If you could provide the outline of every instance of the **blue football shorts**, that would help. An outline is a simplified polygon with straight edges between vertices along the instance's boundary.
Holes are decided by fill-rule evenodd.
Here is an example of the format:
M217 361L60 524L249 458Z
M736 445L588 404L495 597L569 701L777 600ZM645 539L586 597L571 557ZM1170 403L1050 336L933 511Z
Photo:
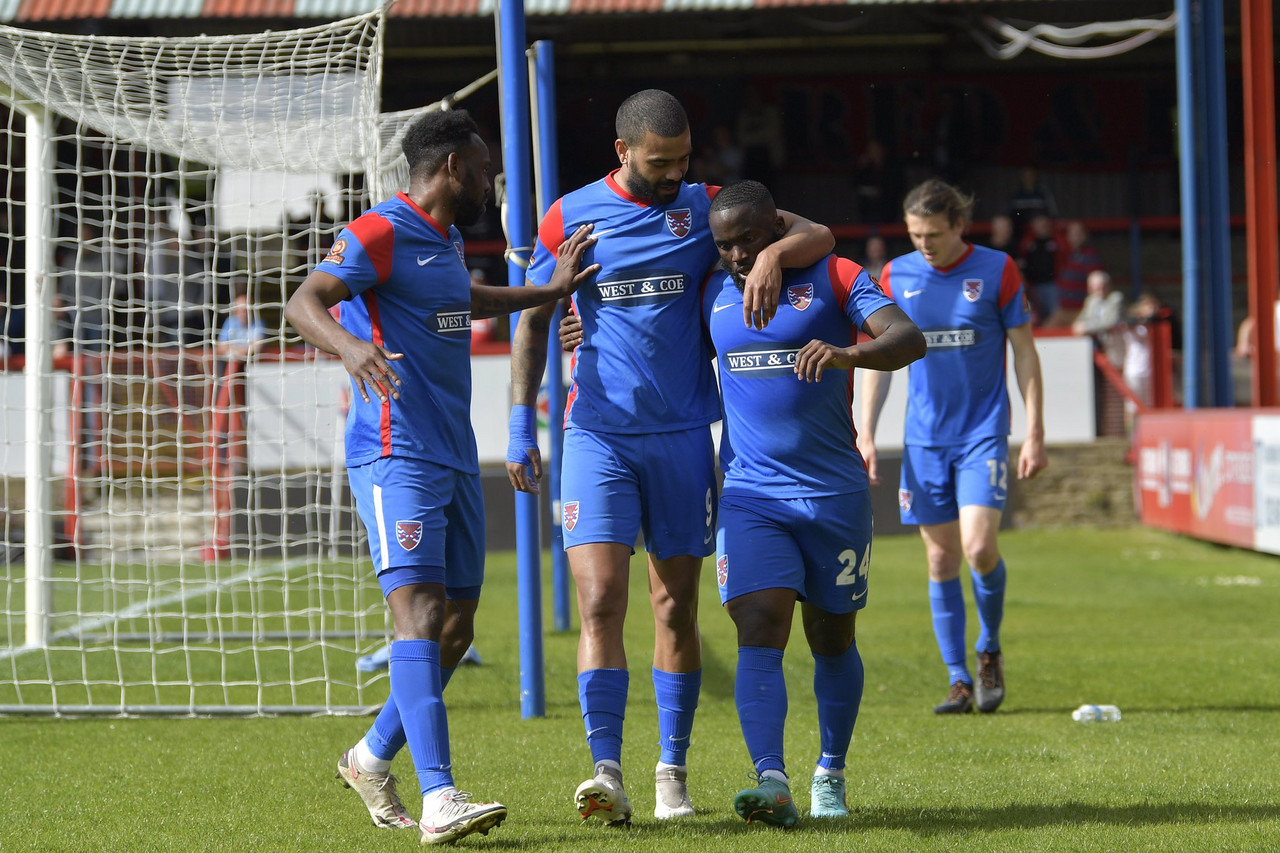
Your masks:
M733 495L720 498L720 525L717 535L716 575L722 604L739 596L764 589L783 588L796 590L799 598L827 612L841 614L861 610L866 604L871 553L872 513L869 491L804 499L763 498Z
M564 436L561 488L561 516L564 548L608 541L633 546L642 531L646 548L657 560L683 555L705 557L713 552L716 515L714 449L709 426L689 430L635 435L568 429Z
M899 503L902 524L931 525L951 522L959 519L959 506L984 506L1003 511L1007 497L1008 469L1008 438L1001 436L981 439L970 444L938 447L905 446L900 478Z
M359 514L368 534L369 546L377 577L385 597L401 586L418 583L443 583L449 598L465 600L478 598L483 583L485 516L479 476L418 459L391 456L348 469L348 480Z

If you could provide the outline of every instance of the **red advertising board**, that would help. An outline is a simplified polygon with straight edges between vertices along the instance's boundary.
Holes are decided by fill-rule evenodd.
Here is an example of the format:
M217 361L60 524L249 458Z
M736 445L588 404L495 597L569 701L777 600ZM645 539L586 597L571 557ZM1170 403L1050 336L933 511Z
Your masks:
M1176 412L1143 415L1135 428L1135 498L1141 520L1145 524L1213 541L1252 549L1256 547L1254 410L1230 411Z

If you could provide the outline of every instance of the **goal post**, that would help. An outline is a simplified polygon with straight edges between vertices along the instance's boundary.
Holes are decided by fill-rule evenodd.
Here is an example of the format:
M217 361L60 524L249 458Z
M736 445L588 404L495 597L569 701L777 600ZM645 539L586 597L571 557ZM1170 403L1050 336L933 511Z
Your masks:
M385 675L358 673L353 662L386 639L386 612L334 465L342 366L297 359L284 345L283 303L345 222L367 207L389 163L379 137L382 10L325 25L290 31L184 39L79 37L0 27L0 174L6 181L0 312L6 348L0 392L0 713L355 713L386 699ZM247 294L264 335L246 364L218 341L239 293ZM227 548L206 553L218 530L227 532Z

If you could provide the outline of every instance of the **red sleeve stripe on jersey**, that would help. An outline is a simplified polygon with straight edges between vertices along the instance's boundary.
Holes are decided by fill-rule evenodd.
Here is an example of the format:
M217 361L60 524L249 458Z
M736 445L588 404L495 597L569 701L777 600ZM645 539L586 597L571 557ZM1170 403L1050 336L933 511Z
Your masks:
M713 201L718 193L723 188L717 185L710 185L705 185L708 199Z
M858 276L864 270L861 266L850 260L833 255L828 258L828 276L841 310L846 310L848 300L851 294L853 285Z
M375 270L378 284L385 282L389 276L391 271L395 235L392 223L380 214L373 212L368 212L356 219L347 226L347 230L359 241Z
M877 282L881 290L888 298L893 299L892 288L890 282L890 277L891 261L885 264L882 268L879 281Z
M555 257L559 247L565 241L564 224L561 205L561 200L557 199L548 210L544 216L538 228L538 241Z
M1022 276L1014 260L1006 254L1006 261L1002 273L1001 284L998 303L1000 308L1004 308L1007 304L1017 296L1019 290L1023 285Z
M384 339L381 325L379 308L376 293L371 289L361 294L369 316L372 343L380 347L384 346ZM381 454L384 458L392 453L390 396L381 403L380 424Z

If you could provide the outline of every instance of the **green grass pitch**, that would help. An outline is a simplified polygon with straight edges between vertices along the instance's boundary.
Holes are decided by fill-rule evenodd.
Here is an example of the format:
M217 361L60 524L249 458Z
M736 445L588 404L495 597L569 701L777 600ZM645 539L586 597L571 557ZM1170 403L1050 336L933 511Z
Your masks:
M1276 850L1280 837L1280 560L1141 529L1006 532L1001 543L1011 573L1003 632L1009 697L997 715L938 718L930 711L948 687L931 633L922 546L916 537L881 537L874 546L869 602L857 625L868 680L848 766L851 818L837 823L803 819L791 832L746 825L731 811L731 799L751 771L733 706L734 632L718 603L710 560L703 576L704 687L689 759L696 817L676 824L652 820L656 725L649 674L652 629L642 571L633 571L628 641L633 674L623 759L637 821L629 832L579 822L570 795L591 768L576 700L575 632L545 636L547 717L524 721L520 715L514 555L492 554L476 640L485 665L459 671L446 693L456 778L461 787L508 804L509 820L487 837L467 838L460 847L500 851L935 851L1165 851ZM0 719L0 746L10 765L0 784L0 851L359 851L416 849L416 835L374 830L357 798L332 778L338 754L360 737L369 718L287 718L268 719ZM798 622L785 662L790 699L786 755L803 815L817 742L810 659ZM1075 724L1069 712L1083 702L1117 703L1125 718L1117 724ZM416 782L406 753L395 764L406 805L417 815ZM977 629L968 590L970 644Z

